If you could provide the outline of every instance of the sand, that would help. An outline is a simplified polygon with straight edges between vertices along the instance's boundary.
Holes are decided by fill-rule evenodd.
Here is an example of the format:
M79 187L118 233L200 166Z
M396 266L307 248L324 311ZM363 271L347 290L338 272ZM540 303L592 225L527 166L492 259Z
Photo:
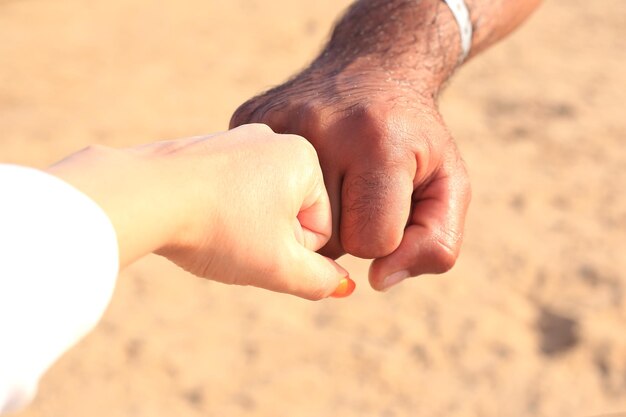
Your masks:
M626 8L622 0L551 0L514 36L462 69L442 97L441 108L470 168L474 190L464 249L456 267L448 275L417 278L385 294L374 293L366 282L367 262L347 257L342 260L358 282L352 298L311 303L250 288L234 288L193 278L158 257L149 257L122 272L113 302L96 330L62 358L43 378L37 399L21 416L299 416L483 416L584 417L626 411L626 257L623 250L626 233ZM224 130L235 107L254 93L279 82L306 64L317 53L338 13L347 6L349 0L257 0L161 2L143 0L0 0L0 160L42 167L90 143L120 146Z

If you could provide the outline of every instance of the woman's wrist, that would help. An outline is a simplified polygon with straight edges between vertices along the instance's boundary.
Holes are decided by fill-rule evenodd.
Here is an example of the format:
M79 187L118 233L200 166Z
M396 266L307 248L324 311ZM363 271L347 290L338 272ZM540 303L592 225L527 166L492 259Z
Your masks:
M70 156L47 169L47 172L60 178L90 197L105 211L116 230L120 252L120 266L123 267L142 257L167 245L174 240L182 224L181 215L176 209L176 193L179 188L174 185L173 175L167 174L171 169L165 158L154 157L150 148L115 149L101 146L91 146Z

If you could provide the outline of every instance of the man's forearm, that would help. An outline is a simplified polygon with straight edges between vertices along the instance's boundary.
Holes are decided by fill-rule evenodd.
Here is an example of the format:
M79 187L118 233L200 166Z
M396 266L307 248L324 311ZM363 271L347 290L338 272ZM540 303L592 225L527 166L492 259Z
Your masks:
M448 6L441 0L358 0L353 4L334 29L332 37L323 53L316 61L314 67L332 68L332 72L341 72L346 69L353 69L357 71L367 71L373 68L382 69L388 79L411 84L412 89L431 95L436 95L440 87L457 68L461 51L459 28ZM466 0L474 29L471 56L475 55L511 32L534 10L541 0Z

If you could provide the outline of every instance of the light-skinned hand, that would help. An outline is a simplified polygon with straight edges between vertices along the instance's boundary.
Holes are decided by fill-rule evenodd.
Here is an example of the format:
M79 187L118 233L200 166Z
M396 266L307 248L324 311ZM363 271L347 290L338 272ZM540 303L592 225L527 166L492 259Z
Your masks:
M326 244L331 234L331 215L330 206L316 152L309 142L299 136L275 134L268 126L256 124L213 135L161 142L121 150L102 147L90 147L73 155L50 168L49 172L60 177L92 197L109 215L118 234L122 267L152 251L166 257L188 271L198 276L229 284L250 285L313 300L350 294L355 287L347 272L334 261L315 252Z

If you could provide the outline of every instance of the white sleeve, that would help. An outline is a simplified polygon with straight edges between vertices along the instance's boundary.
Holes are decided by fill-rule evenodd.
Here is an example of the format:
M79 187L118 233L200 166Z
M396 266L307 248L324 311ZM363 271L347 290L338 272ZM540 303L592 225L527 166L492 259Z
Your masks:
M98 205L75 188L55 177L34 169L0 164L0 414L15 410L25 405L34 395L40 377L61 355L95 326L110 301L118 272L118 245L115 231L108 217Z

